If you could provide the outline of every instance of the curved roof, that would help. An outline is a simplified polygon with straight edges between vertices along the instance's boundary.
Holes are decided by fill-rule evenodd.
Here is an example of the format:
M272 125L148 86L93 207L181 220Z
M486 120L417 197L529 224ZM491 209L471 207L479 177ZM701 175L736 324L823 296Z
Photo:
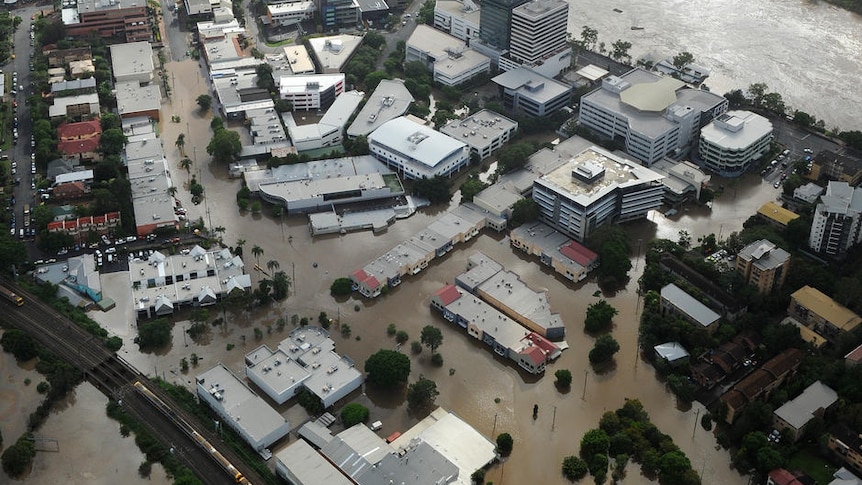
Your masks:
M677 101L676 91L680 88L684 86L684 83L670 77L663 77L655 82L647 82L635 84L622 92L620 96L622 102L635 108L641 111L655 112L662 111L672 104Z

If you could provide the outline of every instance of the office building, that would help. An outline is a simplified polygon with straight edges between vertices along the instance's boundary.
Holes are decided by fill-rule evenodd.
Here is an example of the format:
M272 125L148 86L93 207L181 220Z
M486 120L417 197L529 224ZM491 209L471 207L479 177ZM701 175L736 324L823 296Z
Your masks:
M359 3L353 0L320 0L320 17L324 30L329 31L336 30L340 28L354 28L359 25L361 13Z
M456 86L464 83L476 76L490 71L490 58L471 49L461 40L426 25L417 25L411 36L406 40L405 62L417 61L422 62L432 74L433 80L448 86Z
M567 38L567 27L569 4L563 0L532 0L513 9L512 13L509 52L509 57L514 61L522 65L532 66L540 64L546 60L563 51L570 50Z
M520 67L495 76L492 80L498 87L499 94L506 109L515 112L520 112L528 116L547 116L568 105L571 97L571 91L569 87L550 78L524 67Z
M728 102L724 97L703 90L687 88L683 82L669 77L664 77L640 68L636 68L620 76L609 76L604 78L600 87L581 98L579 121L581 125L608 139L624 139L626 153L648 166L667 156L676 159L685 156L697 143L701 128L727 110Z
M354 90L340 94L332 104L320 120L316 123L297 125L293 114L288 112L283 115L292 143L298 152L336 146L340 147L345 126L363 100L363 93Z
M147 6L143 1L139 4L134 2L130 4L115 0L78 0L76 4L71 2L73 6L62 8L62 19L66 29L66 35L73 37L82 37L90 35L96 35L103 38L118 38L125 42L152 41L152 29L147 12Z
M481 160L490 157L492 153L507 143L518 128L518 123L504 116L489 110L482 110L463 119L453 120L441 128L441 132L451 137L465 142L470 148L471 152L479 156Z
M480 38L482 42L500 51L508 50L510 45L510 33L512 25L512 13L515 8L527 2L529 0L486 0L482 2L480 13Z
M792 318L826 338L833 341L842 334L852 332L862 323L862 317L835 301L815 288L806 285L792 294L790 304L788 308L788 313Z
M809 386L798 396L790 400L774 411L774 426L778 431L791 430L794 441L798 441L804 433L806 427L814 417L822 417L838 399L837 393L832 389L818 380Z
M388 121L403 116L407 111L414 98L404 85L404 81L399 79L391 80L383 79L378 85L347 130L347 136L353 138L360 136L366 136Z
M307 41L311 48L314 57L323 74L333 74L341 72L354 53L362 43L363 37L355 35L343 34L325 37L312 37Z
M291 102L295 111L322 110L328 109L339 95L344 92L345 74L316 74L314 75L288 76L281 76L278 81L278 86L281 99Z
M648 212L661 206L664 191L661 182L661 175L647 168L593 146L573 156L568 155L566 141L553 149L561 158L563 163L552 171L535 180L532 197L539 205L541 220L580 242L586 240L594 230L606 224L645 218Z
M826 189L826 193L821 198L815 209L809 237L809 247L815 251L828 256L837 257L843 257L849 249L862 240L862 188L851 187L847 182L829 182Z
M435 130L408 117L402 117L386 122L368 136L368 140L371 154L399 172L403 177L413 179L432 178L436 176L448 176L459 171L469 163L469 147L463 142Z
M742 175L769 153L773 134L772 123L763 116L747 111L730 111L717 117L701 129L699 149L700 160L705 169L710 170L723 177L734 177Z
M479 37L480 27L480 10L478 5L471 0L437 0L435 4L434 15L434 27L464 41L468 41Z
M769 294L783 285L789 270L791 255L768 240L762 239L745 246L739 253L736 260L736 270L748 284L755 286L760 294Z
M314 1L296 1L266 5L266 15L271 25L275 26L284 27L294 25L306 20L313 18L316 9Z

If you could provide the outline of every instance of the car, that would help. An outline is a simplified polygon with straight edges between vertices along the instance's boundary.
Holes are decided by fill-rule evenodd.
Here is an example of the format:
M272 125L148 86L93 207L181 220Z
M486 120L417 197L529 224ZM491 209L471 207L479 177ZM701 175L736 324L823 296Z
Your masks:
M779 180L780 181L776 181L773 185L774 188L778 189L781 185L781 181Z
M60 256L64 255L68 253L68 251L66 248L62 248L61 250L57 252L57 255Z
M782 155L786 156L790 154L790 150L789 149L785 149L782 153Z
M87 246L90 249L96 249L100 246L99 245L98 243L93 243Z
M35 190L36 189L35 182L31 182L31 190Z
M138 239L134 236L129 236L125 238L126 242L133 242L137 240Z
M17 169L13 167L11 170L11 174L14 175L18 174L17 173Z
M813 153L813 150L810 148L804 148L803 152L809 154Z
M105 250L105 254L112 254L117 252L115 251L117 251L115 247L112 247Z

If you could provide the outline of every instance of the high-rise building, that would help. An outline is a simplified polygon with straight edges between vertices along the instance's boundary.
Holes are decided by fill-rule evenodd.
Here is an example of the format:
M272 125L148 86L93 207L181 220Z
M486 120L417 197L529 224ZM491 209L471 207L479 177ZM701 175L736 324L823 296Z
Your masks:
M321 18L324 29L329 30L333 30L339 27L355 27L360 21L360 11L359 4L351 0L322 0L320 4Z
M510 41L510 31L512 20L512 13L515 8L527 2L529 0L486 0L481 3L480 18L480 39L486 44L498 50L508 50Z
M567 26L569 3L563 0L534 0L523 4L513 9L511 19L511 27L509 49L511 58L521 64L534 65L568 48L567 37Z
M843 256L847 250L862 240L862 188L854 188L845 182L830 181L827 187L825 195L821 197L821 202L816 206L809 238L809 246L814 250L829 256Z

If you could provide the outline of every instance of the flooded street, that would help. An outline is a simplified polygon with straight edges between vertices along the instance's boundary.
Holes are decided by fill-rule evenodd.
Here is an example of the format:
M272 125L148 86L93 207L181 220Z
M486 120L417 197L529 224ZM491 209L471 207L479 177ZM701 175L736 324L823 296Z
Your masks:
M862 83L847 83L846 79L858 79L862 73L862 17L824 2L793 0L768 0L753 3L745 0L710 0L698 2L683 2L675 0L606 2L602 0L570 1L569 32L577 39L585 24L597 30L599 41L605 43L607 50L618 38L633 43L629 53L635 60L650 53L658 60L670 57L682 51L690 51L696 62L712 72L706 83L714 92L722 94L731 89L745 89L752 83L765 82L771 91L780 93L787 104L825 120L827 128L838 126L845 130L862 129ZM630 30L634 25L644 30ZM613 13L614 7L623 13Z

